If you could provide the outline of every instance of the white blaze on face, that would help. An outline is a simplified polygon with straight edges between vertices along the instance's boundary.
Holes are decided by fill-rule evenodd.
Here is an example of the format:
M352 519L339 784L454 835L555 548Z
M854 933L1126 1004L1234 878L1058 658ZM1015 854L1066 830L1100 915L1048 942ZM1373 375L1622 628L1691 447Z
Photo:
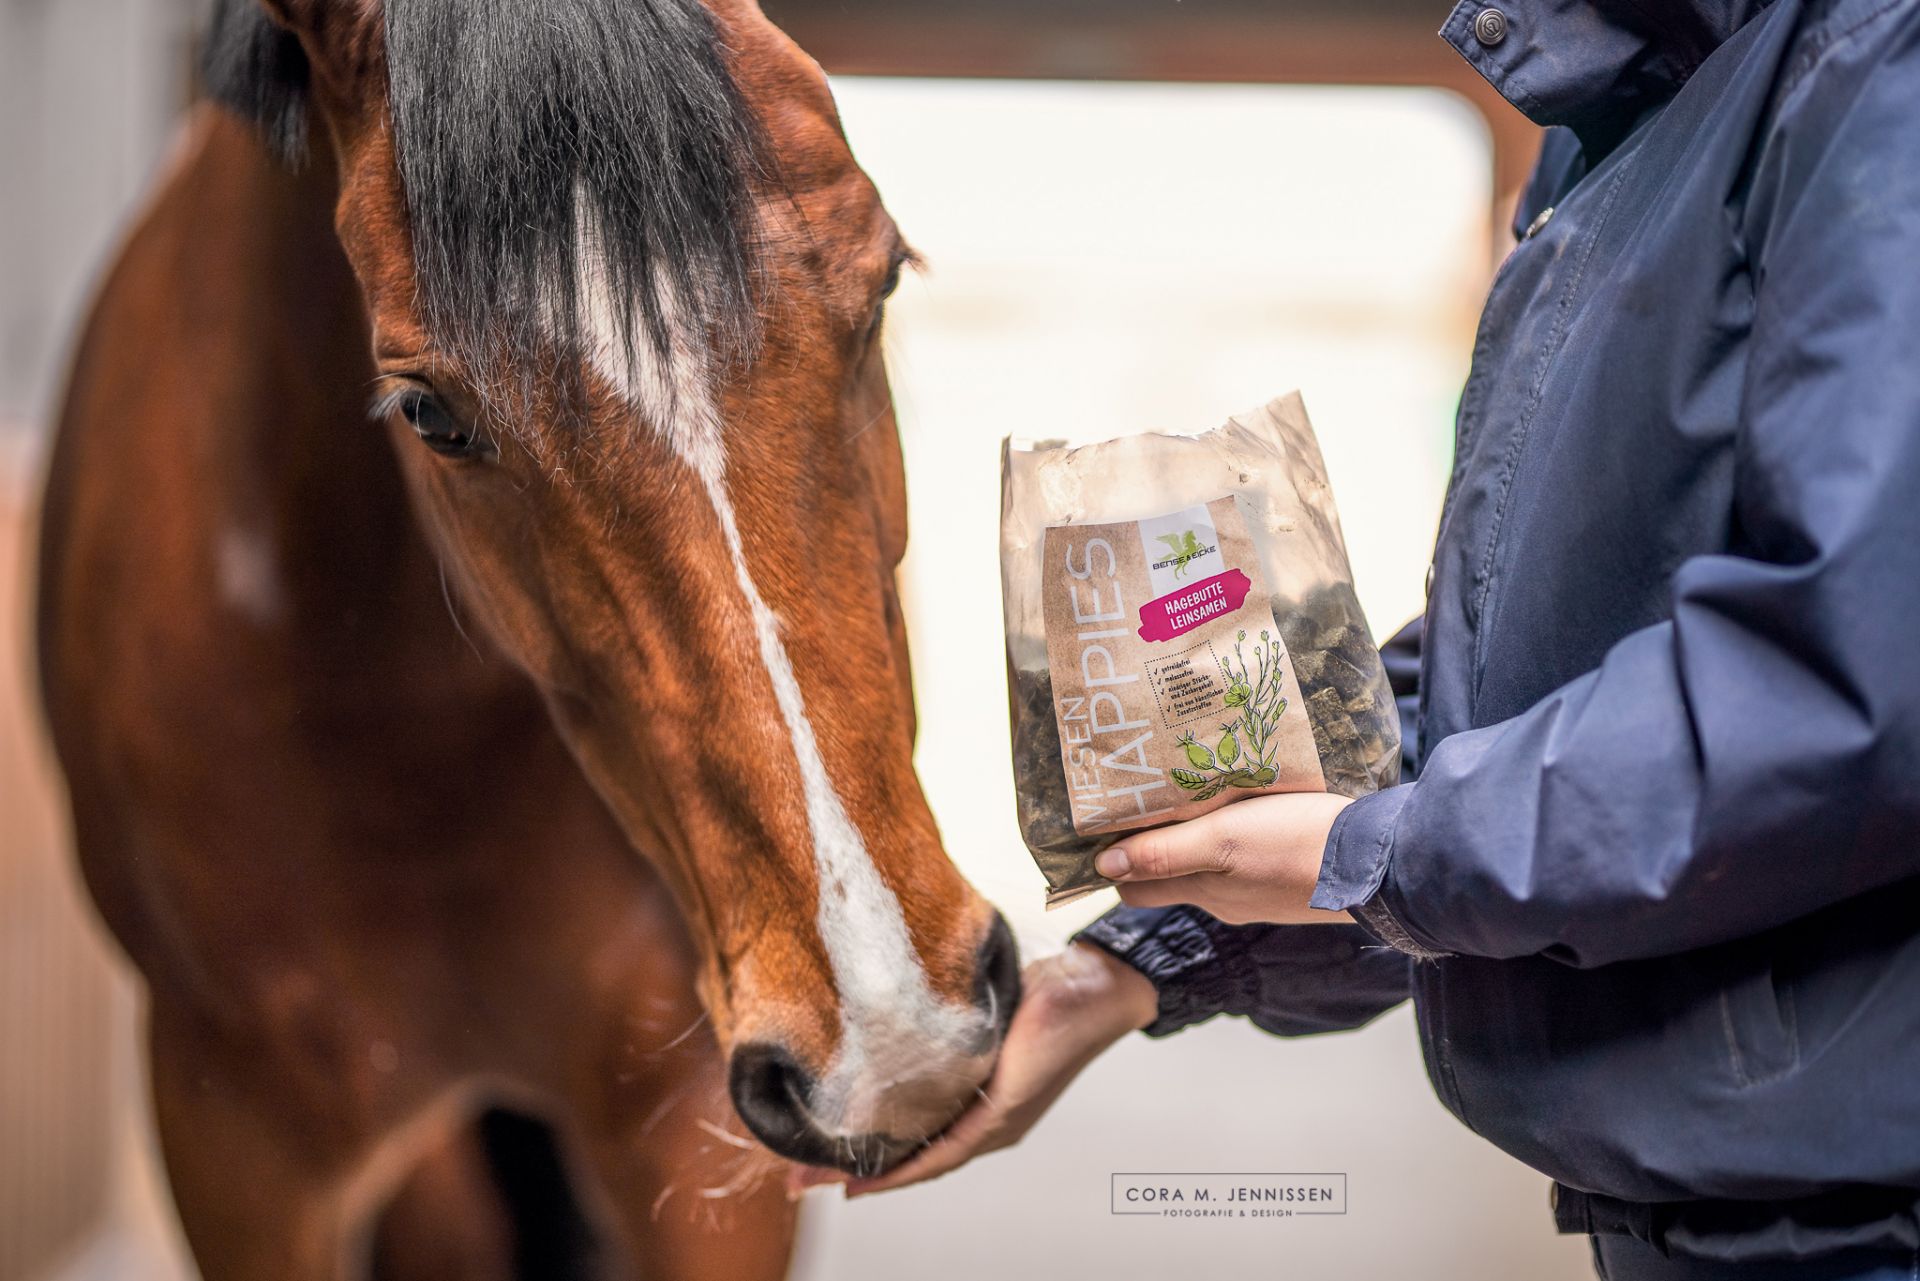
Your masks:
M941 1100L952 1098L955 1075L985 1076L991 1015L942 1000L931 990L896 897L885 885L829 776L775 613L762 596L753 578L727 486L724 433L714 398L705 348L683 338L684 327L675 324L671 359L662 359L641 339L630 361L616 338L602 272L583 272L586 331L594 345L594 363L698 479L715 515L793 751L804 798L819 888L816 921L840 1000L841 1043L834 1063L816 1082L812 1104L816 1123L829 1134L855 1136L871 1132L898 1132L891 1117L915 1127L926 1123L913 1097L915 1083ZM662 300L670 315L675 310L670 292Z

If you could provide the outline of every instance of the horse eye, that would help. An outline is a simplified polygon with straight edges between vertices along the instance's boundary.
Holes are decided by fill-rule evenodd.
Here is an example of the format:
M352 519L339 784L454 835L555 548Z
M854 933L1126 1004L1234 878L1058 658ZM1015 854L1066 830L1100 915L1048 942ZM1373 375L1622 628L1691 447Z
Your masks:
M904 260L896 260L885 280L869 321L866 333L869 340L877 336L884 321L887 303L897 291L902 279Z
M479 440L474 433L462 427L432 395L420 392L407 395L398 403L400 411L424 444L438 453L453 457L468 457L480 452Z

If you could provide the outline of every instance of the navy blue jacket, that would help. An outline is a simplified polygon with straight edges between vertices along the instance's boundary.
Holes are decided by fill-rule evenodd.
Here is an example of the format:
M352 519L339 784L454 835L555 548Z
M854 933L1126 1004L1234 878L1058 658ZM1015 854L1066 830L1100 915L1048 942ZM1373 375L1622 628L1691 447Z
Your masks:
M1350 805L1332 831L1315 905L1356 910L1363 927L1226 927L1191 908L1113 912L1082 935L1140 966L1162 994L1157 1035L1224 1011L1284 1034L1356 1026L1412 992L1434 1088L1462 1122L1554 1179L1562 1228L1630 1231L1675 1250L1714 1257L1804 1256L1847 1242L1915 1246L1920 1195L1920 0L1497 0L1508 23L1496 43L1477 3L1456 8L1442 33L1513 103L1550 131L1478 331L1424 622L1387 648L1416 750L1411 782Z

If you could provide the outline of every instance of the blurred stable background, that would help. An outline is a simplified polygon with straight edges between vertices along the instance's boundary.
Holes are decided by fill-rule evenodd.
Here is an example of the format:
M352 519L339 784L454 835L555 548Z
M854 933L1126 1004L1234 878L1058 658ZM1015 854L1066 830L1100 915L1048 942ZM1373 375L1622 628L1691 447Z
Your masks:
M1006 911L1029 954L1055 948L1107 898L1049 914L1015 830L1005 731L997 568L997 439L1005 434L1093 437L1152 428L1200 429L1290 388L1302 388L1327 454L1364 603L1380 637L1417 612L1479 300L1508 236L1505 212L1533 154L1534 131L1436 37L1444 0L764 0L767 11L832 71L852 145L930 269L902 289L888 323L915 525L906 583L923 726L918 765L956 861ZM63 805L32 697L28 600L34 490L75 324L118 236L161 164L193 82L198 0L0 0L0 1281L189 1278L151 1155L138 1049L139 990L100 933L70 868ZM1543 1179L1474 1138L1444 1113L1425 1082L1409 1010L1353 1034L1284 1042L1224 1019L1158 1043L1135 1036L1093 1068L1024 1145L926 1188L848 1205L816 1192L802 1237L797 1278L1009 1276L1563 1278L1588 1276L1584 1245L1552 1235ZM1234 1221L1110 1217L1107 1176L1117 1171L1346 1171L1351 1205L1345 1217Z

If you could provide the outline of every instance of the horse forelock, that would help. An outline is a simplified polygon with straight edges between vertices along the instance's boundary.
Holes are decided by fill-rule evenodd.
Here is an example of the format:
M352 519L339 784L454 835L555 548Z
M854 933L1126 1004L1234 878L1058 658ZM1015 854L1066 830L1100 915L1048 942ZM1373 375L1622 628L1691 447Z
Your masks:
M761 278L754 194L769 155L761 127L737 85L722 32L702 0L546 0L535 6L481 0L386 0L380 11L386 68L386 109L411 241L417 305L433 342L478 382L506 369L519 393L560 391L557 401L577 403L586 364L610 344L623 363L685 363L677 354L696 348L715 372L755 347ZM304 153L312 74L300 42L250 0L216 0L203 67L213 96L254 121L279 155L296 160Z

